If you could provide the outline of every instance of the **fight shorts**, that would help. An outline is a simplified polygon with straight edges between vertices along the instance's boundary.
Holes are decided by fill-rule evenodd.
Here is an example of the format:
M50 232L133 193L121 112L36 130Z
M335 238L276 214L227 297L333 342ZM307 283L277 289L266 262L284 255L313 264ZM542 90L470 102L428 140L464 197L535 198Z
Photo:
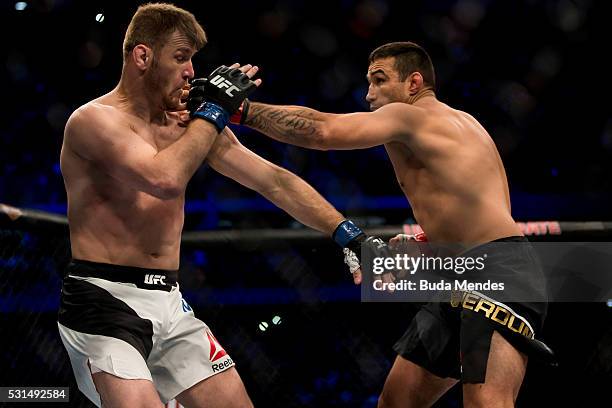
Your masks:
M541 332L547 309L547 301L527 302L500 302L486 295L476 292L459 291L452 294L450 302L427 303L418 311L407 330L394 346L394 350L402 357L426 369L438 377L459 379L464 383L484 383L491 340L494 331L498 332L514 347L531 358L555 365L554 354L544 343L536 339ZM515 282L520 284L521 276L539 277L543 277L543 273L531 246L525 237L509 237L491 242L491 244L509 242L521 245L495 245L495 251L489 251L487 262L487 276L516 276ZM481 251L487 244L477 247ZM471 250L461 255L467 256Z
M104 264L74 259L67 268L63 283L58 320L59 331L62 341L68 352L79 389L100 408L101 401L91 376L98 372L105 372L124 379L145 379L153 382L161 399L165 403L193 385L234 365L232 360L215 338L206 324L194 317L194 313L182 297L177 281L177 271L171 271Z

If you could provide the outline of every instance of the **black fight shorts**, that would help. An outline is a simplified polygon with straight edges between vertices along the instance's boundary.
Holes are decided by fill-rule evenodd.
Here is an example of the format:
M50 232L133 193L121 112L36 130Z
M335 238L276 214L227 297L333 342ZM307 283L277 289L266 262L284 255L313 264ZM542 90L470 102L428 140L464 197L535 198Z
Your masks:
M554 365L554 356L551 350L542 342L536 339L542 329L547 309L547 302L500 302L480 292L453 292L450 302L426 304L418 311L407 330L394 346L394 350L402 357L424 368L439 377L460 379L463 383L484 383L492 335L495 330L519 351L538 360ZM539 265L534 257L533 250L525 237L508 237L492 242L516 242L522 245L502 246L496 246L494 253L490 254L487 264L487 272L499 272L503 275L513 274L517 277L543 275Z

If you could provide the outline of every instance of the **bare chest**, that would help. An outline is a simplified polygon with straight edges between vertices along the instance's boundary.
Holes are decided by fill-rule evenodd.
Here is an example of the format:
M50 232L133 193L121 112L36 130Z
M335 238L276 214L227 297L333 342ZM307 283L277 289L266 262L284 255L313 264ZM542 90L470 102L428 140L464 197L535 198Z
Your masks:
M178 125L175 121L162 125L135 123L130 123L130 128L140 137L158 151L162 151L177 141L185 132L186 128Z
M417 159L412 151L408 147L401 143L396 142L392 142L385 145L389 157L393 166L396 177L399 184L403 191L407 194L416 188L420 178L424 171L424 167L421 162Z

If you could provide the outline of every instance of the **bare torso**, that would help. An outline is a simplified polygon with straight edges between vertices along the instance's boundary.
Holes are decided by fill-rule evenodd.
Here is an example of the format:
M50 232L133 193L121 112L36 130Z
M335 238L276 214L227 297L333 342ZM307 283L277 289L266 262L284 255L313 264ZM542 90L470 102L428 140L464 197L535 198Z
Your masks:
M178 269L180 241L184 218L184 194L172 199L161 199L130 187L103 171L99 165L86 159L73 149L67 134L61 153L61 166L68 197L68 217L73 258L115 264L161 269ZM153 125L119 109L112 93L95 100L80 108L92 110L94 115L102 115L103 120L115 121L124 131L112 136L118 138L140 138L158 151L162 150L180 137L186 128L178 126L177 118L168 113L168 119L164 124ZM110 166L114 158L109 156Z
M477 244L508 236L522 235L511 216L509 194L505 171L496 147L487 132L473 117L432 98L421 106L428 112L428 119L423 127L411 138L409 143L392 142L385 145L400 185L411 205L416 219L432 241Z

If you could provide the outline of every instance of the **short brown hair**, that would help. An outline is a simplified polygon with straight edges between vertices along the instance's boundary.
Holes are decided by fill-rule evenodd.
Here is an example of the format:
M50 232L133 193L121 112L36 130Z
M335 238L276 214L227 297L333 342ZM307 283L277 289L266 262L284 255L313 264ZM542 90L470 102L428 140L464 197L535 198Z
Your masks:
M165 40L176 31L186 36L197 50L201 49L207 42L207 38L203 28L197 21L193 14L185 10L168 3L148 3L139 7L133 16L125 35L123 46L123 54L124 60L128 57L132 50L139 44L144 44L154 49L159 49Z
M399 73L400 81L404 81L412 72L418 72L422 75L425 84L435 88L435 74L432 62L427 52L420 46L412 42L393 42L382 45L370 53L369 60L370 64L376 60L391 57L395 57L395 70Z

